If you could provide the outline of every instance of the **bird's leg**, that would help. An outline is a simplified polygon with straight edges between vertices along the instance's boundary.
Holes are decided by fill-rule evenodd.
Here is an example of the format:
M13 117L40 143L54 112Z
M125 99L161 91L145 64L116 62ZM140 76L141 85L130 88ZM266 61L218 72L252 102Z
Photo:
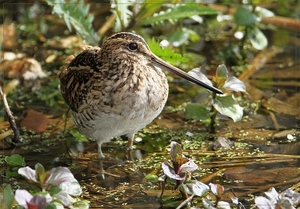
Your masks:
M134 137L135 134L129 134L127 135L128 141L127 148L128 150L132 150L133 149L133 145Z
M132 151L133 147L134 135L136 134L128 134L127 137L128 137L128 141L127 148L128 152L129 160L133 160Z
M98 176L103 180L105 179L104 175L103 162L104 158L105 158L102 152L101 146L102 144L102 142L98 141L98 154L99 168L99 172Z

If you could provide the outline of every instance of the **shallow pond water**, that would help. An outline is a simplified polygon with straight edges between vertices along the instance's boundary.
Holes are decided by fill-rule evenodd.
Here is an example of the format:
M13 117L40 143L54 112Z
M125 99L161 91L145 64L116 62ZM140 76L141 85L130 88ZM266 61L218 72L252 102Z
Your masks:
M163 198L159 198L163 185L156 179L162 176L161 163L170 159L169 145L172 140L182 144L183 154L193 159L199 167L193 174L194 178L206 184L213 183L223 185L226 191L220 196L221 200L230 202L232 197L238 197L240 202L247 208L254 207L254 195L261 195L270 188L275 187L279 192L291 188L299 193L300 187L300 97L299 86L300 72L299 49L300 45L298 34L286 30L282 33L278 30L267 30L270 47L256 53L252 53L246 71L237 73L237 77L246 83L247 94L237 94L239 103L244 107L244 116L242 120L235 123L227 117L217 114L216 133L211 135L207 121L187 120L183 102L191 101L199 103L207 102L209 95L196 87L176 77L170 80L170 93L167 105L161 115L145 128L137 133L133 151L129 153L126 149L127 140L120 138L102 146L105 157L104 166L108 174L106 185L95 177L98 172L97 147L95 140L86 139L77 133L67 113L66 124L63 115L68 111L58 89L59 85L56 75L68 55L78 53L81 49L76 43L76 36L67 36L66 41L62 38L52 38L39 34L39 41L35 42L28 37L22 40L22 35L16 34L10 38L19 42L17 46L8 38L3 51L24 52L26 56L41 59L42 67L48 69L50 78L45 78L42 73L37 80L29 81L20 80L20 85L7 97L24 141L12 145L14 135L10 130L10 126L3 111L1 124L2 140L0 153L2 157L18 154L25 158L26 165L33 166L38 162L48 169L57 166L68 166L83 188L82 198L90 201L90 208L175 208L183 201L182 194L170 183L166 183ZM219 58L213 56L218 49L218 41L211 40L206 42L208 63L214 67ZM28 61L21 60L7 72L3 72L4 84L20 76L14 69ZM16 187L27 185L24 180L4 177L1 184L12 184ZM8 168L3 159L1 170L3 176ZM51 30L57 36L64 36L52 25L55 29ZM278 34L284 34L285 41L282 43ZM195 198L193 204L201 203L201 198ZM102 16L110 9L103 9ZM149 179L150 174L157 178ZM20 50L11 50L18 46ZM13 70L17 75L10 75ZM13 25L8 24L13 30ZM47 16L49 22L51 16ZM47 86L52 88L42 88Z

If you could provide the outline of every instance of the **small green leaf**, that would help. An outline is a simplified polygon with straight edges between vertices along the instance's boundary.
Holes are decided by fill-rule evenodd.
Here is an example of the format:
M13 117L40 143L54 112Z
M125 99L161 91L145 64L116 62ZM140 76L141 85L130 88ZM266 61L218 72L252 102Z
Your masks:
M183 44L188 41L189 37L189 34L182 30L177 30L173 33L172 33L168 39L171 44L176 47L178 47L182 45Z
M8 178L19 178L22 176L18 174L18 170L15 168L11 168L13 169L6 169L5 172L5 176Z
M44 165L42 165L39 163L38 162L35 166L36 176L36 178L39 182L44 183L45 180L48 176L46 172L45 174L45 170L43 166Z
M207 106L201 104L195 103L188 103L185 110L186 112L186 118L191 119L193 119L203 121L210 119L210 112L207 108Z
M5 161L9 167L21 167L26 165L24 158L21 155L17 154L12 154L11 156L7 156L5 157Z
M159 180L158 176L154 174L149 174L145 176L145 179L152 182L158 182Z
M89 5L84 5L84 1L82 0L73 0L67 3L63 0L45 0L48 4L49 5L53 7L52 12L53 14L57 14L59 18L61 18L64 20L69 31L71 31L73 26L78 34L89 44L97 45L100 39L99 35L94 31L93 24L94 16L91 14L89 14Z
M240 121L242 119L243 113L243 109L237 102L233 96L234 95L227 95L223 96L219 95L214 99L212 106L213 105L216 110L220 113L229 117L233 119L234 122Z
M78 131L77 129L71 129L70 131L70 135L71 133L73 137L76 138L76 142L86 142L88 141L87 137L79 132Z
M185 4L181 5L178 5L173 8L157 14L155 14L151 17L149 17L139 22L143 25L151 24L159 22L166 20L178 20L178 19L190 17L194 15L208 15L217 14L217 11L214 10L209 7L205 6L200 6L197 4Z
M48 189L49 194L52 196L53 196L59 193L61 190L58 186L53 186L55 187L50 187L52 188Z
M219 65L216 72L216 76L219 77L227 78L228 76L228 72L227 68L224 64L220 64L222 65Z
M158 56L159 57L173 65L177 65L180 63L185 63L189 61L189 58L185 57L184 57L180 54L175 52L168 48L164 48L164 49L153 39L148 41L147 42L152 52Z
M150 3L146 1L143 1L141 8L139 12L136 16L136 19L139 20L139 19L141 20L153 15L153 14L161 8L163 4L168 2L168 0L161 0L154 3Z
M3 193L4 201L8 209L9 208L13 208L11 207L14 200L14 195L12 190L11 185L7 185L4 189Z
M90 201L86 200L77 200L75 201L77 202L73 203L72 208L75 209L89 209Z
M266 37L262 32L261 30L260 30L256 27L252 27L247 30L249 30L248 33L250 41L252 45L255 49L260 50L264 49L268 45L268 41Z
M252 13L251 8L244 6L239 6L237 9L235 14L234 15L234 20L237 25L242 26L250 26L254 24L257 20L255 14Z
M54 209L63 208L63 206L57 202L53 202L55 201L48 203L44 209Z
M182 156L182 151L183 153L181 146L181 145L174 141L172 141L170 145L171 149L170 150L170 155L172 162L176 162L177 155L178 156Z
M220 64L222 65L219 65L216 71L216 76L213 77L213 80L217 88L222 88L224 86L225 82L228 77L228 72L226 66L224 64Z

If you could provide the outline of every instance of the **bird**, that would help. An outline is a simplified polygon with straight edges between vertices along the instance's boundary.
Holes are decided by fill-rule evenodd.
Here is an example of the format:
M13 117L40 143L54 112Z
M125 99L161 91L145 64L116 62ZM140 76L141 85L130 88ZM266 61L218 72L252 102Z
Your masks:
M83 51L75 57L65 69L61 71L59 75L60 81L60 90L65 101L71 110L72 114L72 119L78 130L87 137L95 139L98 146L99 176L104 180L104 174L103 163L104 157L101 147L103 143L109 142L112 138L125 135L128 139L128 149L132 149L135 133L143 128L154 120L162 111L167 101L169 89L167 80L163 70L166 70L176 74L200 86L219 94L223 92L214 87L204 83L181 70L162 60L152 52L146 42L140 35L129 32L119 32L107 38L102 45L101 48L97 46L91 47Z

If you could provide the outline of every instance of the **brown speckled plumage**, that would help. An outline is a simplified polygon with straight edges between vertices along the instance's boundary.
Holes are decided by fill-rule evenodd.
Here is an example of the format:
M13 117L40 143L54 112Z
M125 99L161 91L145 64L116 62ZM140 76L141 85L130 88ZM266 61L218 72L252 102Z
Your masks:
M94 47L84 51L72 60L67 69L60 73L61 87L62 94L66 102L72 110L73 120L80 131L88 137L96 139L98 146L98 155L100 163L100 173L103 177L102 161L104 157L101 150L102 143L107 142L114 136L127 135L129 140L129 145L131 148L134 134L144 127L160 114L166 102L168 94L168 84L165 76L161 69L166 69L181 75L195 83L209 88L205 85L174 67L166 63L154 55L149 48L144 39L135 34L131 33L121 32L109 37L104 43L102 47ZM214 92L218 90L210 88Z

